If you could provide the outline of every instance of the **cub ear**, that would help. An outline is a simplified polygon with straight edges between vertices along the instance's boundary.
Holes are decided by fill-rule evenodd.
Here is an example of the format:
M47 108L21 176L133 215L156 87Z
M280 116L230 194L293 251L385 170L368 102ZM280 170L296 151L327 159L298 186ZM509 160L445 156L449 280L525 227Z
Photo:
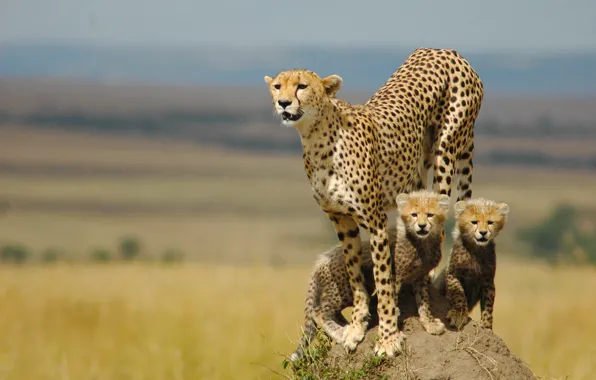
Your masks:
M265 83L269 86L273 80L273 78L269 76L265 76L264 79Z
M401 193L396 197L396 201L398 208L398 210L401 210L407 203L410 197L409 194L405 193Z
M497 205L499 212L500 212L502 216L507 216L509 212L509 206L505 203L500 203Z
M343 81L343 80L340 76L336 75L331 75L327 77L322 79L322 82L325 89L326 93L329 97L334 97L336 94L341 88Z
M454 204L454 208L456 216L458 216L465 211L466 207L466 201L462 200L459 201Z
M446 213L449 209L450 198L449 196L445 194L441 194L439 197L439 207L441 207Z

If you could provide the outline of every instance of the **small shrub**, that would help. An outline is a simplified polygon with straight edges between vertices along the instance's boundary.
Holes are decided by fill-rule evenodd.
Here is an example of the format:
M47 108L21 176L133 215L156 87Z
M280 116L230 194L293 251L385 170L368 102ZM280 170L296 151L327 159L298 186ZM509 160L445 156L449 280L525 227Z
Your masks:
M272 267L277 268L282 268L286 266L286 261L282 255L278 253L273 253L269 258L269 263Z
M59 250L54 248L48 248L42 253L41 258L42 263L47 264L52 263L58 261L59 258L63 256Z
M336 369L330 369L326 363L328 353L332 346L332 340L323 332L318 329L316 337L309 346L305 348L303 357L294 362L284 359L281 366L285 369L290 369L293 374L293 379L312 380L323 378L339 378Z
M0 259L4 262L10 263L23 264L30 257L30 253L29 249L22 245L18 244L7 244L2 247L0 253Z
M596 247L596 230L593 226L594 215L585 210L579 210L567 205L560 205L553 210L550 215L538 224L518 230L518 238L530 245L532 255L544 259L553 264L562 262L571 263L591 263L596 264L596 255L593 251Z
M92 251L90 256L90 260L96 262L108 262L112 260L112 256L110 252L106 249L102 248L97 248Z
M181 251L174 249L167 249L163 254L161 260L164 264L178 263L182 262L184 259L184 255Z
M120 255L123 260L133 260L139 256L141 252L141 243L137 238L133 237L123 237L120 242Z

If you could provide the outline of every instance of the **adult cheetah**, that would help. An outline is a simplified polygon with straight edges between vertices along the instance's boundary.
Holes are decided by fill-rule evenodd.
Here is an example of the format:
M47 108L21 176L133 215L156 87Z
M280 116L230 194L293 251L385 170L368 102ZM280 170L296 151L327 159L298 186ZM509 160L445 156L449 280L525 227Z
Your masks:
M402 338L397 326L397 313L390 276L391 260L388 247L386 211L396 207L396 197L399 193L424 188L424 170L434 162L434 192L450 195L454 174L458 174L458 200L471 198L473 130L483 97L483 84L468 62L454 50L421 48L414 51L381 88L363 105L352 105L335 97L342 85L342 78L334 74L323 79L315 73L301 68L279 72L274 78L265 77L276 112L284 125L295 127L301 138L305 168L315 199L333 223L344 252L354 300L351 322L344 331L342 345L352 351L363 338L367 325L369 296L364 286L361 265L361 243L359 226L368 231L374 264L375 287L378 294L379 339L375 347L375 353L391 356L402 351Z

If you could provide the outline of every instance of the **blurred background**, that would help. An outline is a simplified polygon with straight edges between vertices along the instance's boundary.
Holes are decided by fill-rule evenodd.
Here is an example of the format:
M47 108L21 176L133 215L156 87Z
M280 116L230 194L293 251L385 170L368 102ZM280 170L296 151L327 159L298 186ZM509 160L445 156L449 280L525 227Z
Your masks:
M268 0L214 2L135 0L9 0L2 3L0 14L0 325L0 379L189 379L278 378L283 358L295 347L303 317L303 304L309 273L317 255L337 243L333 228L312 197L303 168L298 133L278 124L263 77L293 67L308 68L323 76L338 73L345 81L339 96L355 103L365 102L415 49L422 46L458 49L485 81L485 98L476 127L474 194L509 203L510 221L500 238L495 330L518 356L543 378L592 379L596 373L596 327L592 318L596 305L588 289L596 287L596 38L596 4L588 1L496 2L484 3L462 0L443 2L344 1L280 3Z

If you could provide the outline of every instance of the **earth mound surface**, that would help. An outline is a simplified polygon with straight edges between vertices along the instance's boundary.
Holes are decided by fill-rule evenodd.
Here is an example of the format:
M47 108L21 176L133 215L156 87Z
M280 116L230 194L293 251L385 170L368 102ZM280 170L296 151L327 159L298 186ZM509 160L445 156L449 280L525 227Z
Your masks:
M291 365L296 378L329 379L444 380L495 380L499 379L518 380L536 379L531 370L509 350L505 342L490 330L483 328L479 321L472 320L460 331L448 328L442 335L432 335L426 332L418 318L415 302L411 287L403 286L399 301L401 314L399 320L400 329L405 333L405 349L399 356L392 358L377 358L373 350L377 335L377 327L373 327L368 330L364 339L353 353L347 353L342 346L332 343L320 333L318 342L313 342L304 359ZM447 326L446 316L448 308L447 300L434 289L430 291L433 314ZM374 315L372 326L376 325L376 319Z

